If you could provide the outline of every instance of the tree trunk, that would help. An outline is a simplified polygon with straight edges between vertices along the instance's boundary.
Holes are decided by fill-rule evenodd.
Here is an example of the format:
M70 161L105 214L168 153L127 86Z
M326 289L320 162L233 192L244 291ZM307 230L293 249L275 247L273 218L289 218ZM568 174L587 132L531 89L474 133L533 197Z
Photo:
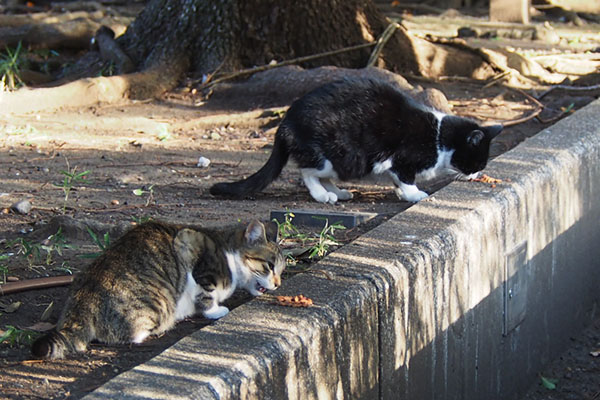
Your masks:
M196 75L210 73L218 68L222 71L230 71L269 63L273 60L280 61L374 41L383 31L388 23L371 1L351 0L307 0L296 2L276 0L224 0L210 1L152 0L119 40L124 49L138 64L139 68L143 69L169 62L185 62ZM314 67L326 64L354 68L365 67L370 54L370 49L363 49L305 63L304 67ZM411 53L391 58L390 53L403 52L400 39L391 41L383 53L383 60L387 59L393 70L419 72L414 57Z

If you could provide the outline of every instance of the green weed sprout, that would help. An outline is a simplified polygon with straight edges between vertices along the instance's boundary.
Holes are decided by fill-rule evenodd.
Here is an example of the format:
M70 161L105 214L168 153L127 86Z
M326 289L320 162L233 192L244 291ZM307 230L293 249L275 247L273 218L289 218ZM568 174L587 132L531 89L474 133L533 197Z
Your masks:
M67 243L62 232L62 227L60 227L55 234L51 235L44 241L42 243L40 247L46 252L46 265L50 265L52 262L52 256L53 252L55 252L62 257L63 249L71 249L75 247Z
M8 268L6 264L4 264L4 260L5 262L10 256L6 254L2 254L4 255L0 255L0 269L1 279L0 284L5 284L6 282L6 275L8 272Z
M77 166L72 169L70 168L68 160L66 160L67 170L59 171L64 177L62 184L55 184L55 186L60 187L64 193L63 214L66 212L66 207L69 197L71 191L75 185L81 183L85 181L85 177L90 171L86 171L78 173L76 172Z
M147 207L154 198L154 191L153 189L154 185L150 185L146 191L142 188L137 189L133 190L133 194L137 196L143 196L144 194L148 194L148 197L147 197L145 206Z
M16 49L12 50L6 46L4 53L0 53L0 91L11 91L16 89L20 86L24 84L20 77L21 59L21 55L20 55L22 48L21 42L19 42Z
M11 347L15 346L26 345L30 345L39 335L38 333L30 330L17 328L11 325L6 325L6 331L0 337L0 343L8 343Z
M328 219L325 219L325 224L318 236L317 241L312 246L309 253L309 258L311 259L315 257L321 258L327 254L331 245L338 245L339 243L334 236L335 230L343 230L347 228L340 222L337 222L331 225L329 225Z
M307 253L309 259L322 258L329 252L330 246L339 244L334 235L336 230L342 230L347 228L340 222L338 222L330 225L328 219L315 217L314 218L325 220L325 224L319 234L310 236L300 232L298 228L293 223L294 214L288 211L284 216L284 221L280 223L277 219L272 220L278 225L278 229L280 244L285 241L300 242L300 246L304 247L308 245ZM288 253L288 261L295 264L296 260L295 257Z
M110 239L108 231L103 235L101 239L91 228L87 227L86 229L92 240L99 248L102 251L94 253L85 254L80 257L85 258L96 258L100 256L103 252L107 250L110 245Z

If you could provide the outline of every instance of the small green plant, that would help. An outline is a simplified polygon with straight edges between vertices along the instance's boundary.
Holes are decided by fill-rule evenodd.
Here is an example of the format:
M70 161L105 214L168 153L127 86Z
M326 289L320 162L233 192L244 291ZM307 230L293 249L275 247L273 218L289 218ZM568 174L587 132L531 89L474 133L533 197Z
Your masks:
M152 217L146 216L136 217L138 216L132 216L132 221L137 225L139 225L148 222L152 220Z
M41 60L39 68L40 72L47 74L51 74L51 69L50 60L61 55L57 51L49 49L39 49L35 50L30 51L36 58Z
M11 91L16 89L23 84L23 82L20 77L20 72L22 61L21 53L22 47L20 41L16 48L12 50L6 46L4 53L0 53L0 91Z
M306 235L300 233L297 227L293 225L292 221L295 216L292 212L286 212L284 215L284 221L280 223L276 218L272 220L277 224L278 228L278 234L281 241L288 239L306 238Z
M24 238L18 238L13 241L9 242L9 246L16 246L17 250L17 254L22 255L27 261L30 269L40 262L41 258L41 244L31 242Z
M108 61L110 62L104 64L98 74L98 76L111 76L115 75L116 68L116 64L112 61Z
M541 382L544 387L549 390L555 390L557 387L558 380L556 379L551 378L547 378L543 376L540 375Z
M70 266L68 262L65 261L61 263L61 265L53 269L60 272L65 273L69 275L73 275L73 271L71 266Z
M30 269L39 268L42 263L48 266L54 263L54 254L63 255L63 249L73 249L75 246L68 244L62 233L62 228L59 228L55 234L51 235L40 243L32 242L24 238L18 238L7 243L7 247L16 247L16 253L22 255L27 261ZM0 261L2 261L1 255L0 257Z
M62 257L64 249L73 249L75 246L68 244L62 232L62 227L60 227L55 234L51 235L45 240L41 244L40 248L46 252L46 259L45 261L46 265L52 264L53 258L53 253L55 252Z
M7 343L10 347L25 345L30 345L36 339L39 334L36 332L30 330L17 328L11 325L6 325L4 333L0 337L0 343Z
M2 254L4 255L0 255L0 284L2 284L6 283L6 276L8 272L8 268L6 264L4 262L9 259L10 255Z
M157 138L161 141L165 141L169 139L171 139L171 135L169 131L169 128L167 124L161 124L159 127L158 133L157 134Z
M96 258L102 254L103 252L107 250L110 245L110 237L108 231L100 238L91 228L87 227L86 229L92 240L99 248L102 251L93 253L85 254L80 257L85 258Z
M137 196L142 196L145 194L149 195L147 197L145 206L147 207L152 201L154 198L154 191L153 189L154 185L150 185L145 191L144 188L141 188L133 190L133 194Z
M339 243L334 236L336 230L343 230L347 228L339 222L329 225L328 219L325 219L325 224L320 233L316 241L312 246L309 253L309 258L311 259L315 257L321 258L327 254L331 245L339 245Z
M336 230L342 230L347 228L339 222L330 225L328 219L324 218L317 218L325 220L325 224L318 235L314 235L310 236L301 232L293 223L294 214L288 211L284 216L284 221L280 222L275 219L273 220L278 226L278 230L280 243L286 242L295 244L301 247L298 252L294 251L286 251L288 263L295 264L297 260L293 253L297 255L308 254L308 259L323 258L329 251L331 245L340 245L334 236Z
M60 187L64 194L63 211L63 215L66 211L66 207L69 197L70 193L74 186L81 183L85 181L85 177L90 171L86 171L77 173L77 165L71 170L68 160L66 160L67 170L60 171L64 178L61 184L55 184L55 186Z

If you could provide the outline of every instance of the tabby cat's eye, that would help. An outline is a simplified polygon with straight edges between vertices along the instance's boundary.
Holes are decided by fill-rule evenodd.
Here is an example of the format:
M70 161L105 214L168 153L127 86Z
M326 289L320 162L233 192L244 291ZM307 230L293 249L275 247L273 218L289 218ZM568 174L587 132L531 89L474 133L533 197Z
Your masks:
M268 264L268 268L272 271L273 271L275 267L273 263L269 261L266 263Z

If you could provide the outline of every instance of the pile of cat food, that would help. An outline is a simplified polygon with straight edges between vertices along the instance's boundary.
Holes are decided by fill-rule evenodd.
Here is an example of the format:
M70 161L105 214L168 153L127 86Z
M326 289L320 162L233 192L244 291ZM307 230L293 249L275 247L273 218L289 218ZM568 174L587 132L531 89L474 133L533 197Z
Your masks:
M278 305L292 307L310 307L313 303L312 299L308 298L301 294L294 296L277 296Z
M493 188L495 188L497 183L501 183L503 181L500 179L494 178L489 176L485 174L482 174L481 176L477 178L471 179L471 181L476 182L480 182L488 184Z

